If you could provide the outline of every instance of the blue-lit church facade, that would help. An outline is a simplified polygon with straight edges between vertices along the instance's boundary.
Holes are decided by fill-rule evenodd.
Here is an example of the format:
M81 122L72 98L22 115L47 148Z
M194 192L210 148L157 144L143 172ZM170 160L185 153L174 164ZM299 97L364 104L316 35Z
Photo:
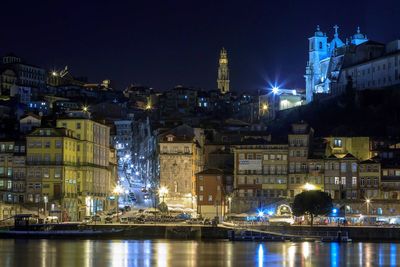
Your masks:
M347 39L345 44L339 37L338 31L339 27L335 24L334 29L334 34L333 39L329 42L326 33L323 33L318 25L313 36L309 38L309 59L307 63L305 76L306 88L306 99L307 103L311 102L316 95L321 94L330 94L332 83L338 80L340 72L341 65L343 61L344 54L340 48L352 45L358 45L367 41L368 41L367 36L361 33L358 26L357 31L350 39L350 43Z

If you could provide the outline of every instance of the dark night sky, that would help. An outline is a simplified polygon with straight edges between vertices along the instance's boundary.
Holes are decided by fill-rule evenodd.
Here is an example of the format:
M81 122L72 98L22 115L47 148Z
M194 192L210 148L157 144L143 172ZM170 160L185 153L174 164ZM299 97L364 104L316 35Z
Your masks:
M227 48L230 61L231 88L238 90L251 90L267 87L268 81L282 84L286 87L304 87L303 75L307 57L307 38L313 34L316 25L320 24L323 31L332 36L332 26L338 23L341 40L354 33L357 25L370 39L386 42L400 37L399 19L400 0L330 1L285 1L169 1L165 0L155 1L83 1L1 1L0 54L14 52L33 64L60 69L67 64L74 76L88 76L93 81L109 78L121 89L133 82L165 90L179 84L209 89L216 88L216 73L219 51L222 46Z

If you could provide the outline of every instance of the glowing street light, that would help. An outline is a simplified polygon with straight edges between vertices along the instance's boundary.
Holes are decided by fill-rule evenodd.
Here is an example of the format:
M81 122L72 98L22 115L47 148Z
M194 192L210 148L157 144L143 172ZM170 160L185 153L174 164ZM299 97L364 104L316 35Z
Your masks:
M119 185L118 185L114 188L113 193L117 195L118 195L124 192L123 188Z
M307 182L303 187L306 191L315 190L318 188L314 185Z
M83 106L82 109L84 112L87 112L89 108L87 107L89 106Z
M158 191L160 197L161 196L162 198L162 202L164 202L164 198L167 193L168 195L168 191L169 191L167 187L163 186L161 187L160 187Z
M262 109L264 112L268 110L268 106L265 102L262 106Z
M279 88L277 87L273 87L272 90L273 93L276 94L279 92Z
M367 205L367 215L369 215L370 211L369 213L370 207L371 199L367 198L365 201L365 202Z

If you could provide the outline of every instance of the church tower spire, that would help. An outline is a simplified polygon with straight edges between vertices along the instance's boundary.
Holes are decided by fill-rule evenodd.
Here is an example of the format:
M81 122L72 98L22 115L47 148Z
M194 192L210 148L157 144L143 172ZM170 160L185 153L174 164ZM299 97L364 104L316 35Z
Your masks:
M222 48L220 54L219 62L218 75L217 84L218 88L222 94L229 92L229 81L230 83L229 76L228 60L227 53L225 49L226 48Z

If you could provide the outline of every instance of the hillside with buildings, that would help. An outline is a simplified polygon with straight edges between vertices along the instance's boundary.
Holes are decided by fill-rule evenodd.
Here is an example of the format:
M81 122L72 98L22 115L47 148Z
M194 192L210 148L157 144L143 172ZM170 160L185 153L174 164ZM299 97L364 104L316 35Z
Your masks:
M284 132L293 123L302 120L306 121L316 129L319 130L315 133L320 136L335 135L354 136L358 135L379 136L399 136L400 132L400 109L397 107L400 100L400 91L396 88L381 90L368 90L353 92L351 90L345 94L320 101L315 101L307 105L294 108L279 112L278 116L270 124L269 129L274 133Z

